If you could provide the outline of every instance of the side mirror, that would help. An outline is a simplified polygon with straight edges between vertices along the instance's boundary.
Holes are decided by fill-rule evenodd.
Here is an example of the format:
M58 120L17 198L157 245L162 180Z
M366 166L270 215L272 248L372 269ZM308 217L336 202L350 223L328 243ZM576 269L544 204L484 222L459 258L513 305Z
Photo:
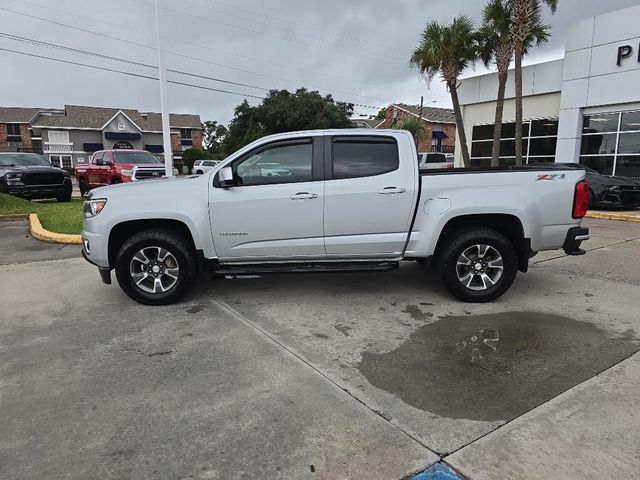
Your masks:
M232 167L224 167L219 171L218 176L218 182L220 186L226 188L235 185L233 172Z

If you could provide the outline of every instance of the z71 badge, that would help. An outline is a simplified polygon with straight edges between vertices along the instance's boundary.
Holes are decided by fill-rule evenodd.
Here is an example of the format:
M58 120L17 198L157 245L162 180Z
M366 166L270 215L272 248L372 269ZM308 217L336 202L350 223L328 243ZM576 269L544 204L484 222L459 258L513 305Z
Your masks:
M566 174L544 174L542 175L538 175L536 181L545 181L562 180L566 178Z

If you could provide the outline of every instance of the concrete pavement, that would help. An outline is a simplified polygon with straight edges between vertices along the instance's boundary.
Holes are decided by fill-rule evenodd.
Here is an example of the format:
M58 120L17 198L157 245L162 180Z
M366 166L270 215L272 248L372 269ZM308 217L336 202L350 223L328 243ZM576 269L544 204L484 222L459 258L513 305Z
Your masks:
M184 304L152 308L132 303L117 287L100 285L96 270L79 258L0 266L0 288L3 309L0 315L1 396L0 477L5 478L189 478L358 478L396 479L430 465L440 457L472 478L555 478L554 466L568 479L601 478L599 450L618 466L612 471L632 477L640 468L638 430L640 423L633 397L638 395L636 351L640 350L640 301L635 246L640 238L640 224L588 220L593 235L587 256L569 258L554 252L537 256L529 274L519 276L511 292L489 305L461 304L445 292L436 275L412 263L388 274L282 275L250 279L205 279ZM56 254L46 250L34 252L35 259L50 260ZM24 261L22 254L13 253L16 262ZM598 417L616 419L604 425Z

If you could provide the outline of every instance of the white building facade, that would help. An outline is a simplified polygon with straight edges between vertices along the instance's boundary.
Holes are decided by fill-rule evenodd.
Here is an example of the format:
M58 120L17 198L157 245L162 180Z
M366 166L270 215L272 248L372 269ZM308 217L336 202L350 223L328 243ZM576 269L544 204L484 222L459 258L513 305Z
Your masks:
M640 177L640 21L640 5L582 20L571 26L567 35L564 59L527 66L523 72L523 108L524 112L523 139L524 163L559 162L579 162L608 175ZM498 82L496 73L462 79L459 93L473 165L486 165L490 163ZM511 70L507 87L501 146L501 164L514 164L515 148L515 133L514 76ZM460 149L456 148L456 165L462 165Z

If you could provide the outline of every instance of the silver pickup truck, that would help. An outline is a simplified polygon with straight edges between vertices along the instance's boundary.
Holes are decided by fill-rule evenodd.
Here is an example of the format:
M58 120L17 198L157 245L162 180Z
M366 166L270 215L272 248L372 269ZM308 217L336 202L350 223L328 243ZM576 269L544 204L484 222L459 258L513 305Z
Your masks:
M405 259L436 266L451 293L463 301L480 302L495 300L509 289L518 271L527 272L529 259L538 251L562 249L571 256L584 254L579 244L590 237L587 229L580 226L588 204L589 189L584 170L572 166L512 167L487 169L419 170L415 143L409 131L364 129L293 132L265 137L246 146L203 175L164 179L98 188L90 192L84 205L83 256L98 268L104 282L110 284L112 269L125 293L140 303L159 305L173 303L185 295L205 268L224 275L264 274L285 272L391 270Z

